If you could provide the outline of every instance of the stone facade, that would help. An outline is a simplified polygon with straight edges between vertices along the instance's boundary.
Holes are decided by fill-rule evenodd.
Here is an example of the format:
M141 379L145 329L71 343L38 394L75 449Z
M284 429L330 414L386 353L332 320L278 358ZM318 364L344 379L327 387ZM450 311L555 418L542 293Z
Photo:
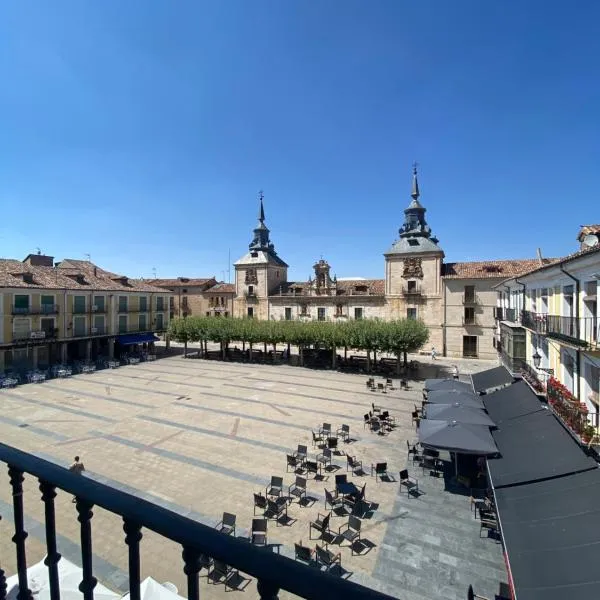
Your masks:
M492 359L497 357L493 344L495 321L496 291L493 287L503 280L539 266L539 260L521 260L444 263L444 253L425 218L426 209L421 204L416 168L413 172L411 201L404 211L404 222L399 231L399 237L385 253L384 279L339 279L332 277L330 264L322 259L313 264L314 276L307 281L294 282L286 280L288 265L278 257L266 226L262 194L260 200L259 219L248 253L235 263L236 277L233 313L236 317L248 316L259 319L292 320L323 320L340 321L348 319L379 318L388 320L402 318L419 318L429 327L430 335L427 352L434 346L438 353L452 357L468 356Z

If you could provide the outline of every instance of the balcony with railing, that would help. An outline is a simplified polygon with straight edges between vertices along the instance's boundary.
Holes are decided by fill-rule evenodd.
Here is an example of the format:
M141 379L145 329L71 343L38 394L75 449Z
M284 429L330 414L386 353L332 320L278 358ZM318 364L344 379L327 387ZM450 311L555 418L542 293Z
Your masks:
M476 294L463 294L462 299L462 304L467 305L475 305L480 304L480 300L478 295Z
M11 311L13 315L44 315L57 314L59 311L59 306L55 304L43 304L38 307L26 306L13 306Z
M90 333L92 336L97 335L107 335L108 333L108 328L105 326L94 326L90 328Z
M521 324L526 328L536 333L543 335L547 334L547 321L548 315L546 314L532 312L524 309L521 313Z
M34 499L25 499L26 491L32 488L23 485L26 475L38 480L43 505L46 553L45 563L48 568L51 600L60 600L59 563L61 556L58 551L55 498L59 489L76 498L75 507L79 528L82 576L79 588L86 600L93 600L96 579L94 575L92 525L94 507L99 507L123 519L123 538L112 540L115 547L122 543L127 548L130 600L140 600L142 539L146 529L181 547L181 567L187 579L187 595L190 600L200 600L199 576L213 558L256 579L258 597L262 600L276 600L281 589L298 597L317 600L340 598L347 600L391 600L391 597L348 580L323 572L251 544L235 536L229 536L189 518L88 477L83 477L55 464L7 445L0 443L0 459L8 468L8 478L1 482L10 485L13 502L14 544L20 591L17 598L24 600L33 597L28 585L26 540L28 536L25 509ZM6 594L5 574L0 568L0 600L5 600Z
M600 325L597 317L584 317L578 318L571 316L566 316L552 315L527 311L522 311L521 316L521 322L523 326L537 333L559 341L565 342L574 346L585 348L596 348L600 343Z
M59 333L59 328L45 328L40 330L27 330L14 332L13 337L13 341L17 343L27 342L30 343L42 343L49 340L53 340L57 338Z
M479 320L477 316L464 316L462 320L462 322L463 326L467 327L472 326L479 326L480 324Z
M402 286L402 296L410 298L419 298L424 295L422 290L420 286Z
M517 322L517 310L513 308L496 307L494 310L494 316L497 321Z

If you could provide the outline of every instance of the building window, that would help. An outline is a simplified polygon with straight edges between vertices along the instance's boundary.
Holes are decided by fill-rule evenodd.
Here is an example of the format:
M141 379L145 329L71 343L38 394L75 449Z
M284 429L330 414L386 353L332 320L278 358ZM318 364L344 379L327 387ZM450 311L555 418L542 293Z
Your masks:
M477 336L463 336L463 357L467 357L476 358L477 356Z
M162 312L161 314L156 314L156 330L160 331L164 330L164 320Z
M300 307L300 315L303 316L307 316L309 315L308 310L308 305L304 304L303 303Z
M208 318L211 314L210 311L206 311L206 315Z
M163 311L164 309L164 297L160 296L156 298L156 310L159 311ZM172 302L171 306L172 305L174 300L172 296L170 299Z
M473 307L465 307L464 310L464 325L471 325L475 324L475 308Z
M14 295L14 314L25 314L29 313L29 295Z
M325 321L326 312L325 308L320 307L318 308L317 309L317 319L320 321Z
M465 302L474 302L475 300L475 286L473 285L465 285L464 288L464 296Z
M187 294L188 292L189 291L185 288L182 289L182 294Z
M41 310L42 314L47 314L54 311L54 296L50 295L41 295Z
M128 319L126 315L122 315L118 317L118 332L121 333L127 333L128 324L127 323L127 319Z
M247 317L249 318L253 318L254 314L254 308L252 307L247 307Z
M128 304L128 300L127 296L119 296L118 299L118 311L121 312L127 312Z
M276 278L279 278L280 275L279 270L276 270Z
M172 310L169 315L169 317L171 320L174 319L174 313ZM207 311L207 316L209 316L209 314Z
M408 309L407 307L407 319L416 320L417 318L417 309L413 307L409 307Z
M73 296L73 313L80 314L86 312L86 296L81 295Z
M93 306L94 306L93 310L100 312L104 312L105 310L105 297L103 296L94 296L93 300L94 304Z
M96 331L92 333L99 334L103 334L107 332L105 332L104 321L104 316L95 316L94 319L94 327Z
M40 318L40 328L45 334L46 338L50 337L54 337L54 328L55 330L54 318L50 317L51 318Z
M139 311L142 312L147 312L148 308L147 303L147 297L145 296L140 296L139 299Z
M285 307L284 312L285 310L285 320L292 320L292 308L290 307Z
M254 287L253 285L249 285L248 288L248 295L250 296L254 295Z
M140 331L146 331L147 327L147 322L146 315L144 314L140 314L138 318L138 327Z
M343 304L337 304L336 307L336 317L340 317L343 316Z
M355 307L354 310L354 317L356 320L360 320L363 319L363 308L361 307Z
M228 317L229 316L229 312L227 311L225 311L224 314L225 317Z
M410 292L416 292L417 290L417 282L413 280L409 280L407 283L407 291Z
M31 330L31 324L29 318L15 318L13 324L13 335L14 339L26 339L30 338Z
M82 337L87 335L86 328L86 316L77 316L73 318L73 337Z

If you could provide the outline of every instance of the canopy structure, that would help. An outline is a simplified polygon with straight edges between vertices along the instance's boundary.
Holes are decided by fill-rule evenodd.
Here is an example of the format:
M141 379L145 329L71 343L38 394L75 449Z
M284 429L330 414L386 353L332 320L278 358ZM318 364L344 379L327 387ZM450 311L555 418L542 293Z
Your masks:
M507 422L498 430L493 432L493 437L501 452L501 456L488 461L487 465L493 487L496 489L511 485L528 483L596 468L596 462L584 454L579 446L551 413L546 410L527 415Z
M466 407L458 403L454 404L430 404L425 406L426 418L432 420L455 421L459 423L464 423L478 425L483 425L489 427L495 427L495 423L484 411L477 408Z
M83 570L63 557L58 561L58 574L61 600L83 600L83 594L77 589L83 578ZM42 561L27 569L29 587L35 600L50 600L50 592L48 568ZM99 583L94 587L94 600L118 600L120 596ZM15 574L7 579L7 600L16 600L19 591L18 576Z
M436 390L429 392L426 403L433 404L450 404L454 405L458 404L461 406L469 408L484 409L484 404L480 397L473 395L475 394L453 391Z
M597 567L600 563L600 531L597 526L600 521L600 468L535 483L501 489L495 492L503 538L508 554L509 564L517 600L587 600L600 597L600 584Z
M505 421L509 421L530 414L546 410L544 406L525 381L521 380L504 388L483 396L482 399L486 409L495 422L499 425Z
M152 333L141 333L137 334L133 334L121 335L117 337L117 342L122 345L132 345L141 343L145 343L159 341L159 338Z
M514 379L510 372L503 366L498 367L479 372L471 375L473 389L478 393L483 393L495 388L502 387L513 383Z
M473 392L472 386L467 383L459 381L455 379L425 379L424 390L428 392L435 390L452 390L468 392Z
M419 431L419 442L424 446L464 454L476 454L482 456L497 454L498 450L487 426L439 420L424 419L420 422Z
M186 600L186 599L174 592L165 585L161 584L152 578L148 577L140 583L140 596L141 600ZM122 597L122 600L130 600L130 594L129 593Z

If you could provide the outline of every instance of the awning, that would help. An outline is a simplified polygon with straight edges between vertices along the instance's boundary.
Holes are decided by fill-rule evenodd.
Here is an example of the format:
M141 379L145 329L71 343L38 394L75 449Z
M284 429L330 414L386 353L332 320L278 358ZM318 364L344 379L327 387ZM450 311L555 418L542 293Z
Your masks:
M117 337L117 342L122 345L129 345L159 341L159 338L152 333L142 333L138 334L133 334L121 335Z
M420 423L418 432L420 444L424 446L464 454L475 454L483 456L496 454L498 450L490 433L489 427L485 426L435 420L423 419Z
M462 423L481 425L489 427L495 427L494 421L482 410L475 408L466 407L459 404L428 404L425 408L427 419L449 421L454 421Z
M481 398L472 393L467 393L449 390L434 390L428 393L427 403L434 404L460 404L462 407L484 409L484 405Z
M580 447L548 409L505 422L492 434L502 456L488 461L488 468L492 484L495 489L518 484L522 484L579 472L596 467L596 463L582 452Z
M476 392L481 393L491 389L507 385L513 383L514 379L510 372L504 367L504 366L500 366L495 368L473 374L471 376L473 387Z
M502 532L516 594L517 600L587 600L600 597L600 584L598 573L600 562L600 530L597 525L600 521L600 468L585 472L536 483L497 490L495 494Z
M546 410L544 406L526 382L522 380L504 388L481 397L486 409L494 421L500 426L503 421L507 421L537 412Z
M424 388L427 392L434 390L452 390L469 392L473 392L472 386L467 383L450 378L451 379L425 379Z

